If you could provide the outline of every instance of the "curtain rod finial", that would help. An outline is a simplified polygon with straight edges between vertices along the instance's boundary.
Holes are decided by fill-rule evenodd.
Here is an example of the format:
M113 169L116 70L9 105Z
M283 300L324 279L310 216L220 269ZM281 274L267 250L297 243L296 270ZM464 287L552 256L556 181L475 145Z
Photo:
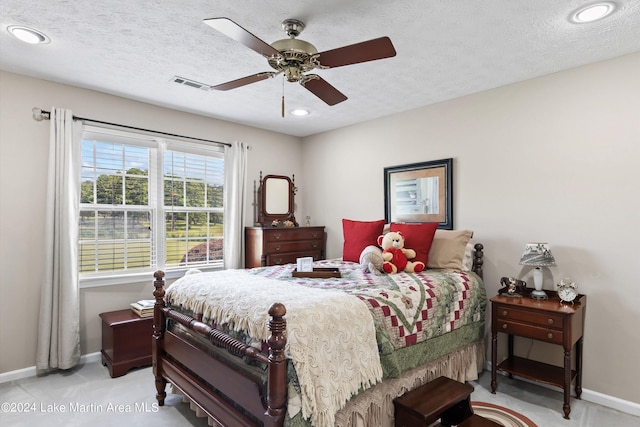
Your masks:
M35 107L32 109L34 121L35 120L37 121L41 121L45 119L44 113L42 109L37 107Z

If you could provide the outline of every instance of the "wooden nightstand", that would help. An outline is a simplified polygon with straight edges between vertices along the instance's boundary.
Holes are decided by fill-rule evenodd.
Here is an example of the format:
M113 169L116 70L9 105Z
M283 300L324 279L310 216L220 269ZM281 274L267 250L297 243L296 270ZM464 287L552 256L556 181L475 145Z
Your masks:
M569 419L570 409L570 389L572 380L575 379L575 390L578 400L581 396L582 364L582 349L585 308L587 297L580 294L572 304L561 303L556 293L552 291L545 291L549 296L549 300L536 300L526 296L519 298L500 295L491 298L492 310L491 389L494 394L497 386L496 373L498 369L517 376L563 388L564 392L564 402L563 406L564 418ZM559 367L513 355L513 336L519 336L561 345L564 350L564 367ZM508 333L508 357L498 365L497 360L497 340L498 332ZM571 354L575 344L575 370L571 370Z
M132 368L152 365L151 350L153 327L153 316L147 317L140 317L129 309L118 311L101 313L102 323L102 364L108 366L111 377L118 377L124 375Z

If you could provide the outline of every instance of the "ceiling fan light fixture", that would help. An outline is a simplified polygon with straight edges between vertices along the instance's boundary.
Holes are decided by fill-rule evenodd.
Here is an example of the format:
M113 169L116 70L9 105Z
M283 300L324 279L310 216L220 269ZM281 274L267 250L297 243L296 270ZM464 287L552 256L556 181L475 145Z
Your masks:
M8 32L20 41L31 44L45 44L50 42L50 38L43 33L35 29L23 26L14 25L7 28Z
M308 110L304 109L293 109L295 110L291 110L290 113L291 115L299 117L303 117L309 115L310 113Z
M613 13L616 7L616 4L612 2L601 2L593 4L581 8L571 14L570 20L571 22L580 24L593 22L601 19Z

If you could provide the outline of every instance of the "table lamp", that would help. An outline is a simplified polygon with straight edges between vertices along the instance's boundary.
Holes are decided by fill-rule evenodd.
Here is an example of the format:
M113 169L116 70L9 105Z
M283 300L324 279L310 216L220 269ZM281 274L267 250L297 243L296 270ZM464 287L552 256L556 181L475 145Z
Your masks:
M542 290L543 280L543 276L541 267L555 266L556 264L555 260L552 254L548 243L527 243L524 252L521 257L519 265L526 265L535 267L533 271L534 289L530 296L535 299L548 299L547 294Z

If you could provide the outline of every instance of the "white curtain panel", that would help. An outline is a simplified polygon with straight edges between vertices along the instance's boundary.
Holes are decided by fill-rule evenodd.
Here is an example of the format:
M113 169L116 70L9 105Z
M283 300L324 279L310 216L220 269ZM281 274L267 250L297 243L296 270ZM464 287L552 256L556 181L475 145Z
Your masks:
M247 171L247 152L248 148L246 144L242 142L233 142L230 147L226 147L225 152L225 180L224 225L225 229L224 232L225 240L223 245L224 249L224 269L244 268L244 224Z
M37 370L70 369L80 361L78 257L79 184L80 180L82 124L74 122L72 111L52 108L50 116L50 135L47 194L45 216L45 235L43 240L45 247L45 276L42 282L38 338L37 343L36 366Z

